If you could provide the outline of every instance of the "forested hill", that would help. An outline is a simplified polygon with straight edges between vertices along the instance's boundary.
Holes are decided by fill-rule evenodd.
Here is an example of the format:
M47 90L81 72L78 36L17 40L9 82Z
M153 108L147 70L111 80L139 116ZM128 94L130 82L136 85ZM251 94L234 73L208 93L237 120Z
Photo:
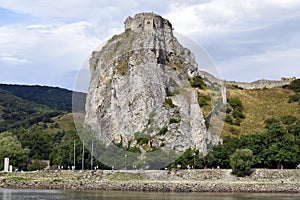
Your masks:
M33 102L37 104L43 105L56 110L68 112L72 112L72 97L73 91L56 87L42 86L36 85L32 86L26 85L18 85L0 84L0 89L7 91L8 91L12 94L25 100L27 100ZM76 92L76 97L85 100L86 94L78 92Z
M50 118L63 114L72 112L72 97L73 91L56 87L42 86L34 85L36 86L20 85L16 85L0 84L0 132L15 128L23 127L26 128L38 123L41 122L47 123L52 119ZM84 93L76 92L75 94L78 99L77 102L80 102L79 106L75 106L77 111L83 111L85 102L86 94Z
M0 132L3 131L8 130L12 128L23 127L28 127L40 121L42 121L58 115L63 113L61 111L55 110L43 105L38 104L18 97L14 95L7 91L0 89Z

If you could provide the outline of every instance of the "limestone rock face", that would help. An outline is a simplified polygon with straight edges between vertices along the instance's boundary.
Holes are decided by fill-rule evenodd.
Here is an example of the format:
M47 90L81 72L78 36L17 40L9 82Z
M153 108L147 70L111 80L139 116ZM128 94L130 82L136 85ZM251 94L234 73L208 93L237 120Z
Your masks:
M100 51L93 51L89 62L90 66L91 79L87 97L85 123L90 126L97 138L106 144L117 144L125 149L134 149L141 153L151 152L159 149L167 151L172 150L183 152L189 148L196 149L205 154L210 136L207 130L203 114L198 102L198 94L197 89L190 86L189 79L196 73L198 68L193 54L181 45L173 35L173 29L170 22L158 15L151 13L141 13L134 16L134 18L128 17L125 22L125 30L122 34L113 36Z

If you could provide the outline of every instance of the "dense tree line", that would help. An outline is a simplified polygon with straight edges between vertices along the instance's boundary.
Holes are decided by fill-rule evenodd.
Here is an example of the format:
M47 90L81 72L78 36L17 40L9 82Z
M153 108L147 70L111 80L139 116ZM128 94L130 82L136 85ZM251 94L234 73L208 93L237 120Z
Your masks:
M212 168L231 168L230 158L237 149L249 149L253 154L253 162L252 167L257 168L295 168L300 162L300 120L296 121L293 120L286 124L281 123L277 120L266 120L266 130L260 133L238 136L228 136L223 138L223 144L216 145L208 155L204 157L197 151L189 149L179 158L167 167L170 168L203 168L207 167ZM65 169L74 165L74 140L76 156L75 161L76 169L81 169L82 159L82 142L75 131L59 131L55 134L49 134L40 126L35 125L27 129L23 128L13 129L9 132L0 133L0 168L3 163L3 158L6 156L10 157L13 164L20 169L26 170L27 166L28 160L50 160L52 166L64 166ZM84 162L85 164L84 169L90 169L91 154L85 149ZM94 159L94 166L99 166L100 170L109 168Z
M206 163L208 167L214 167L219 166L223 168L230 168L229 157L233 154L236 149L244 149L246 148L252 150L254 159L253 160L253 167L262 168L295 168L300 162L300 121L299 121L284 128L281 124L276 122L268 126L267 130L261 133L252 134L248 135L244 135L239 138L235 137L225 137L222 145L218 145L214 147L212 151L204 158Z
M75 163L76 169L82 169L82 160L83 146L82 142L75 131L58 131L57 133L53 134L48 133L42 126L36 125L27 128L22 128L12 129L8 132L4 132L0 133L0 169L3 169L3 161L5 157L10 157L10 162L17 170L37 170L42 169L46 166L34 161L45 160L50 160L50 165L55 168L62 167L65 169L70 169L74 164L74 140L75 142ZM84 169L91 169L91 155L89 151L85 149L84 158ZM110 169L95 159L93 159L93 166L98 166L98 169Z

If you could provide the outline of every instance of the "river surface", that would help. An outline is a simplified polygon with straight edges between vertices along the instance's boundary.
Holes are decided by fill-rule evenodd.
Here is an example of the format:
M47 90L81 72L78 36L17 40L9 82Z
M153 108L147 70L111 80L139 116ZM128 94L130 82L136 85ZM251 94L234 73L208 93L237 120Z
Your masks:
M0 199L5 200L55 200L80 200L93 199L118 200L122 199L135 200L154 200L158 199L169 200L293 200L300 199L300 194L277 194L255 193L165 193L143 192L131 192L109 191L90 191L50 190L42 190L20 189L0 189Z

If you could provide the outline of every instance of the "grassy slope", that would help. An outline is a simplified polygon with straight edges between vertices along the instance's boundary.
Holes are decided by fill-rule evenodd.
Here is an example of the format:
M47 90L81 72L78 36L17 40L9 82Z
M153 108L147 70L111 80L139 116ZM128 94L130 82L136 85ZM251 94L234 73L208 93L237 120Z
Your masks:
M46 124L48 128L46 128L46 132L53 134L57 133L59 131L75 131L75 127L73 118L73 114L72 113L69 113L61 115L51 118L54 121L50 123L46 123ZM43 123L41 122L38 124L43 125ZM58 124L58 126L56 127L53 125Z
M289 96L295 92L287 89L280 88L264 89L243 90L228 88L228 96L231 97L236 96L240 98L243 103L244 107L244 111L243 112L246 118L242 122L240 126L232 126L227 124L226 123L222 134L226 135L230 134L229 127L234 127L240 130L240 134L246 134L258 132L264 130L264 121L269 118L275 118L280 120L281 116L291 115L296 117L300 120L300 108L298 103L288 103Z

